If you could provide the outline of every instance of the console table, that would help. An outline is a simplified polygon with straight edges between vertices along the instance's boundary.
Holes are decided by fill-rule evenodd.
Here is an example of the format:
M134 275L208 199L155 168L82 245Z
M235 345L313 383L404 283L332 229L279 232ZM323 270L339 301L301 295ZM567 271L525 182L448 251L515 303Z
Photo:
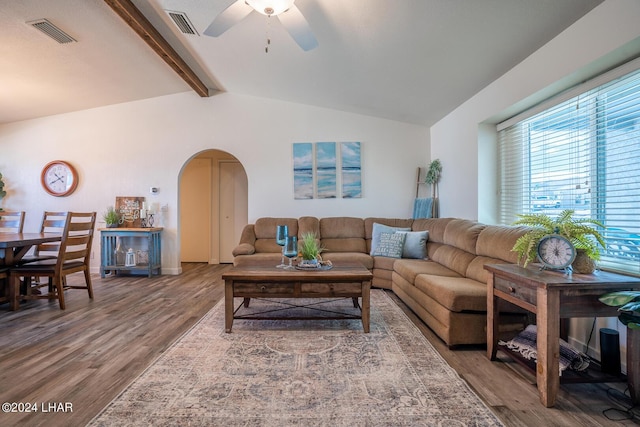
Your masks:
M118 271L135 272L146 272L149 278L154 274L160 274L161 270L161 227L151 227L149 228L105 228L99 229L101 236L101 261L100 274L103 279L107 271L117 274ZM130 248L134 250L137 260L136 265L130 266L118 261L115 252L119 241L123 250L126 251Z
M605 293L624 290L640 289L640 278L601 271L589 275L579 274L568 275L559 271L541 270L540 266L532 265L526 268L511 264L497 265L484 265L490 274L487 290L487 355L491 360L495 360L498 347L498 332L499 318L498 299L505 300L535 314L537 319L537 354L536 377L541 403L549 408L555 404L560 381L559 370L559 353L560 319L576 317L610 317L617 316L617 308L608 306L600 302L598 298ZM640 331L627 329L627 377L630 393L634 402L640 402L640 367L636 359L640 352Z

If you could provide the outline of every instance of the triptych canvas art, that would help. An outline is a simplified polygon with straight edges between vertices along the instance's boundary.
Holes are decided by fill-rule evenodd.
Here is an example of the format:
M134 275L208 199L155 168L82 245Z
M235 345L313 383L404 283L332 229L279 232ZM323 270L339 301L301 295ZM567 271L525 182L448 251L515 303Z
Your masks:
M294 199L335 198L339 197L339 190L342 198L362 198L361 161L361 155L360 142L343 142L339 143L333 142L317 142L315 143L293 143L293 149Z

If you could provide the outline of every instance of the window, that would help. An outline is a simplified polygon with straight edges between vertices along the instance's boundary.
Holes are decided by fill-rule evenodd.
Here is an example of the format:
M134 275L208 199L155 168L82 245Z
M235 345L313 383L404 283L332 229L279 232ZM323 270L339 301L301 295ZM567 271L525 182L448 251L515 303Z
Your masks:
M619 69L615 78L602 78L597 82L563 95L561 100L556 100L498 126L500 189L500 223L512 224L520 213L543 213L554 215L565 209L574 209L576 217L589 217L599 220L607 227L603 233L608 246L602 251L601 268L640 274L640 72L638 64L632 64L636 71L628 72L629 63L623 76Z

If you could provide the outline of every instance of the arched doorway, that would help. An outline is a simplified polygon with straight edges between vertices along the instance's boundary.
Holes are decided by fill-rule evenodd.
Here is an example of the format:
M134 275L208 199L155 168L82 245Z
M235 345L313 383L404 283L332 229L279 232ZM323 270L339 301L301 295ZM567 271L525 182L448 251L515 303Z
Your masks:
M239 242L241 231L248 221L248 197L246 172L240 162L231 154L218 150L208 150L193 156L183 168L179 184L180 212L180 230L181 262L206 262L211 264L228 263L234 262L231 251Z

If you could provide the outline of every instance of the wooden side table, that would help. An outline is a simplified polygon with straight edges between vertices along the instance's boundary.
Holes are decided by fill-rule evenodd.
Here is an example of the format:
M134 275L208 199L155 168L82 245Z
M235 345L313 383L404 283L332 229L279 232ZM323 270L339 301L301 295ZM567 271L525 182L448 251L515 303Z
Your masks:
M588 275L578 274L568 275L558 271L541 270L539 266L531 265L527 268L509 264L484 265L490 273L487 290L487 355L491 360L495 360L498 347L498 331L499 319L498 298L507 301L535 314L537 318L537 355L536 376L541 403L547 407L552 407L556 401L560 381L559 370L559 357L560 319L576 317L617 317L617 308L608 306L600 302L598 298L605 293L623 290L640 289L640 278L601 271ZM636 403L640 402L640 367L636 359L640 353L640 332L627 329L627 378L632 399Z
M154 274L161 274L161 235L162 227L152 227L148 228L105 228L99 229L101 236L101 261L100 274L103 279L106 272L110 272L117 273L118 271L133 272L144 272L150 277ZM115 255L115 250L119 240L125 242L123 249L125 251L130 247L146 255L145 259L138 258L136 265L128 266L118 262Z

